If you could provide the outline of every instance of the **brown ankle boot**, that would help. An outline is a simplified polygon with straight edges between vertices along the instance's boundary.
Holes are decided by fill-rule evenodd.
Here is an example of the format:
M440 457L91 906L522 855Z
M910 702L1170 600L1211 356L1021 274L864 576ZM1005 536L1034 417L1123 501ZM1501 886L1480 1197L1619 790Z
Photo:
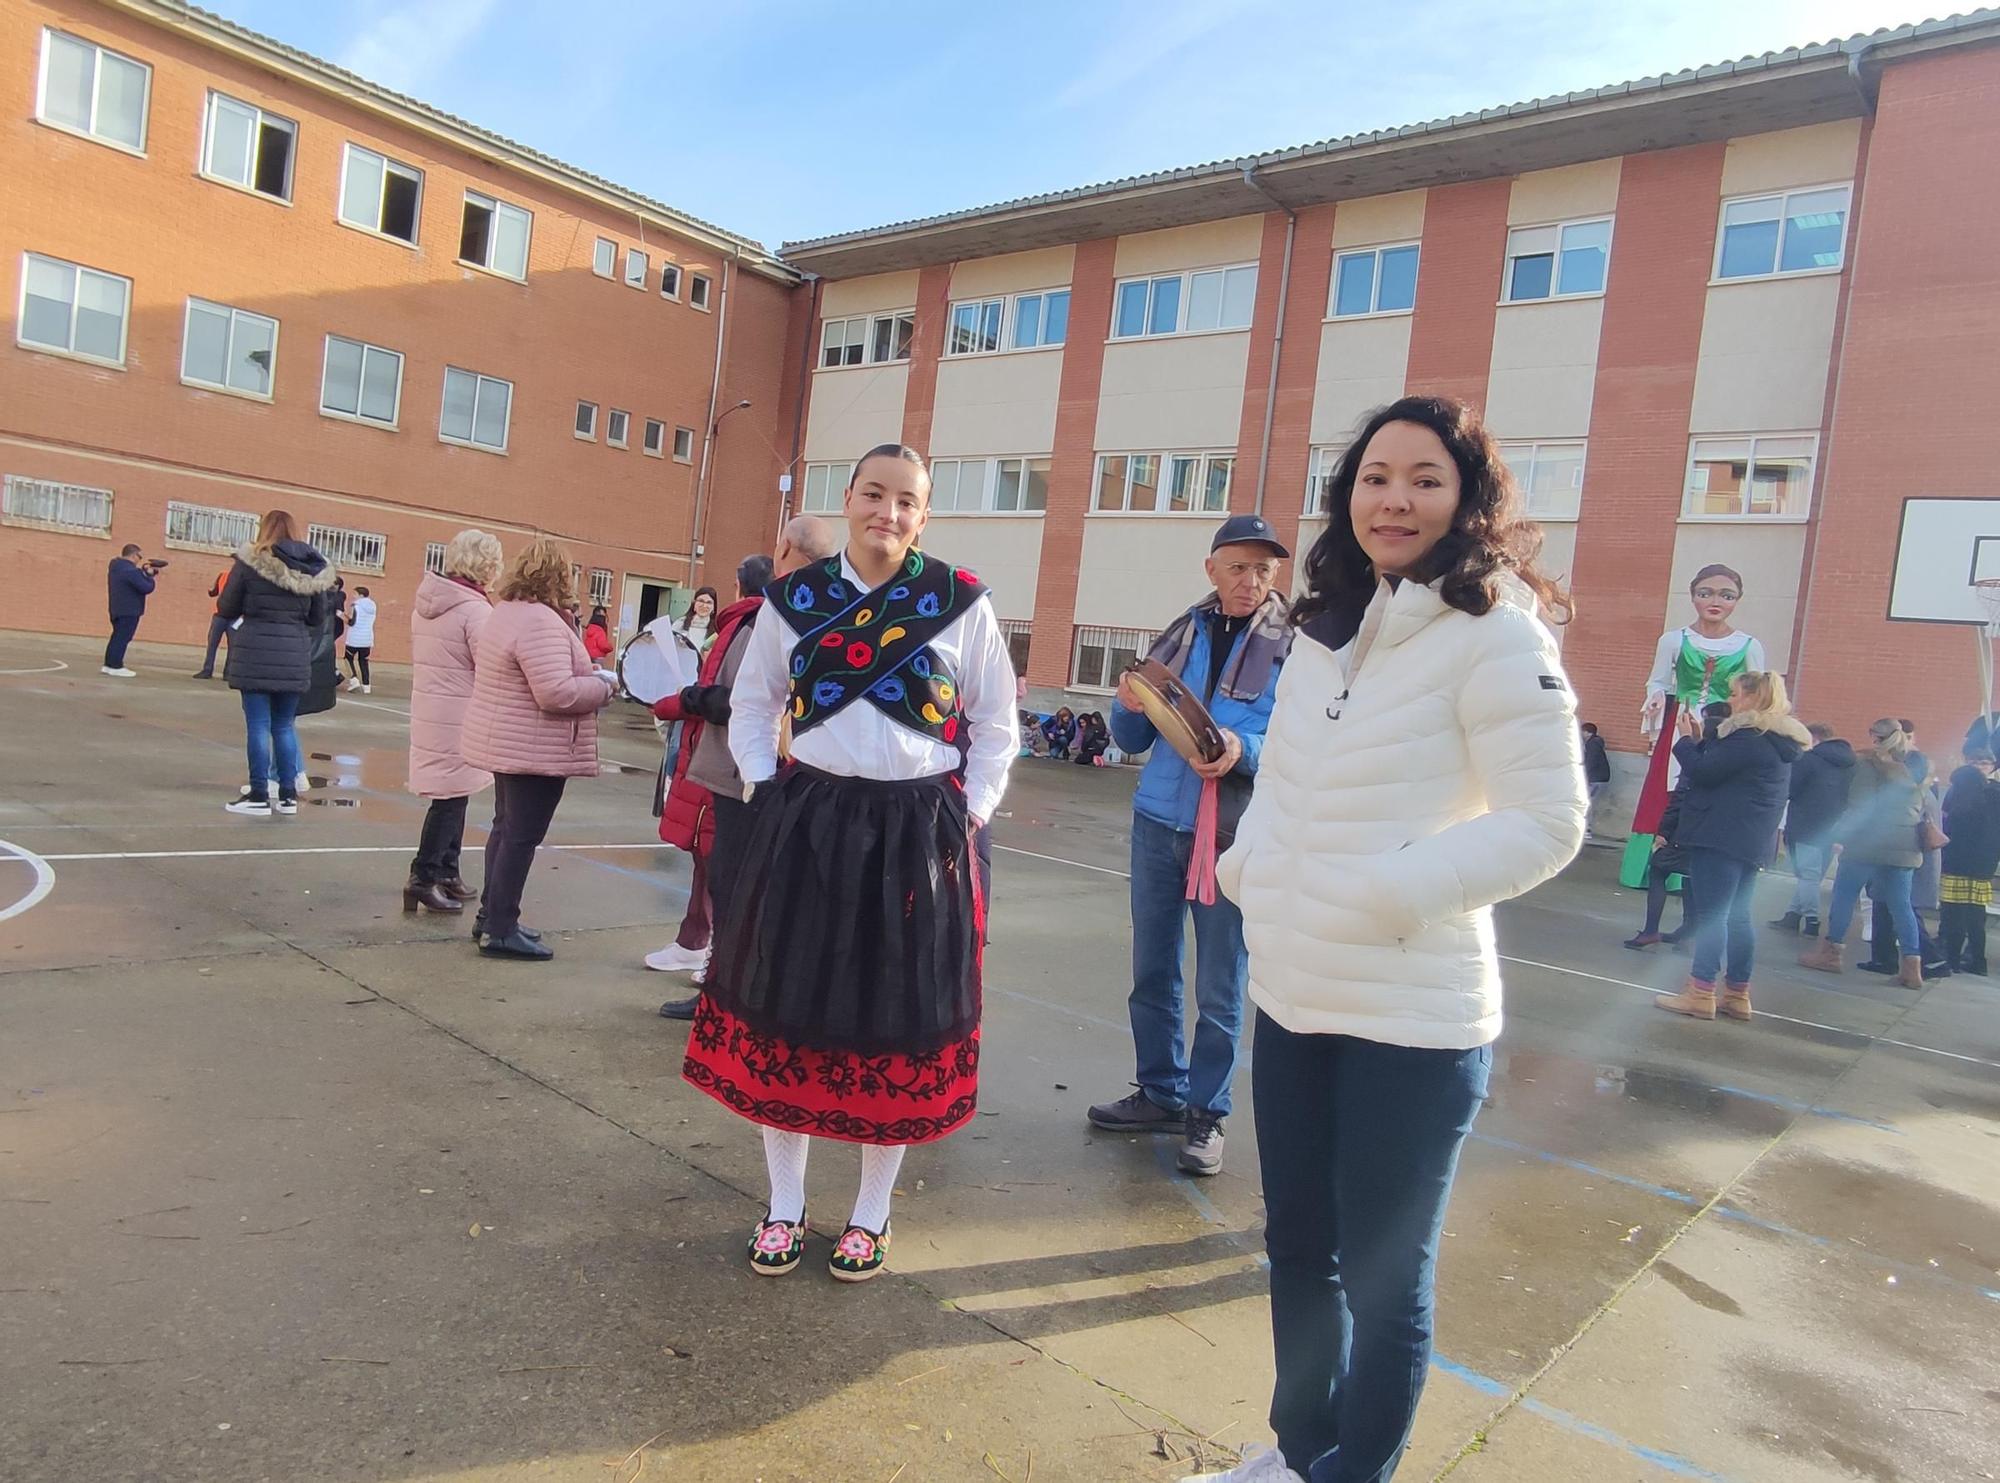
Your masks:
M1717 1004L1718 1014L1742 1021L1749 1021L1752 1017L1749 982L1727 982Z
M1700 1019L1713 1020L1717 1014L1717 1000L1713 984L1690 977L1682 991L1675 995L1665 995L1656 999L1656 1007L1662 1010Z
M1799 955L1797 961L1801 966L1818 971L1837 974L1843 971L1844 943L1822 939L1816 946Z
M439 882L440 888L448 895L458 900L463 901L474 899L480 894L478 889L472 887L459 876L454 875Z
M1900 973L1898 981L1901 986L1911 989L1921 989L1924 985L1921 954L1903 954L1900 960Z
M421 907L432 912L447 914L458 914L464 911L463 902L451 896L437 883L417 881L413 876L405 887L403 893L403 909L405 913L414 913Z

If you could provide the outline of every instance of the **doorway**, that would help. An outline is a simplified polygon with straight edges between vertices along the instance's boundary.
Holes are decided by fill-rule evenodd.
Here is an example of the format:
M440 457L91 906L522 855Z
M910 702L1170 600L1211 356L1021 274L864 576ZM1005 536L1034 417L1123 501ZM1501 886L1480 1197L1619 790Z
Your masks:
M656 618L676 613L681 605L675 600L681 590L679 584L662 579L655 579L627 573L620 613L620 631L627 636L636 635Z

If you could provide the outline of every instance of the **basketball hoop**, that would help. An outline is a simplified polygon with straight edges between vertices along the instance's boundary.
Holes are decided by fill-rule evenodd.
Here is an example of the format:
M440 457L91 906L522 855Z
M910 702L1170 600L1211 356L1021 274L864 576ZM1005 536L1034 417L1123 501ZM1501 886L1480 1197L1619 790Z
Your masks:
M1982 691L1982 716L1991 715L1994 709L1993 688L1993 656L1995 639L2000 639L2000 578L1989 577L1974 581L1971 585L1983 622L1975 631L1975 639L1979 649L1979 668Z

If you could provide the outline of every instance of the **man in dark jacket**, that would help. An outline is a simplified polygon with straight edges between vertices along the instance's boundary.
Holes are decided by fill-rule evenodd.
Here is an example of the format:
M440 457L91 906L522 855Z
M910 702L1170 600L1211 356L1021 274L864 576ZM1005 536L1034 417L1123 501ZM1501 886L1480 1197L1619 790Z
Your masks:
M144 613L148 595L156 589L156 573L167 564L162 560L147 560L138 544L127 544L108 567L108 600L111 631L100 673L121 678L135 677L136 672L125 667L126 651Z
M1949 971L1987 976L1986 915L1992 900L1992 878L2000 868L2000 781L1994 781L1995 761L1991 751L1968 750L1966 764L1954 772L1943 805L1943 828L1948 840L1942 850L1940 892L1940 935Z
M1586 835L1594 834L1595 819L1599 804L1611 780L1611 771L1606 746L1595 723L1583 722L1581 726L1583 741L1583 763L1588 792L1588 802L1586 814Z
M1822 883L1831 866L1834 830L1846 807L1856 758L1850 743L1835 737L1831 726L1821 722L1808 727L1815 745L1792 765L1785 839L1797 882L1788 910L1770 925L1816 937L1820 930L1820 899Z

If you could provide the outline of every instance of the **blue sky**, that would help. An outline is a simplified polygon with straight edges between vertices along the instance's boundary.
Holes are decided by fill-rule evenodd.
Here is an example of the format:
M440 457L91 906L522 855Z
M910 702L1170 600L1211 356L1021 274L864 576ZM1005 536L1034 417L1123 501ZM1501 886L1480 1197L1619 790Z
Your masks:
M770 245L1558 93L1922 19L1921 0L1518 0L1410 0L1388 5L1340 0L1025 0L1006 6L855 0L732 0L694 9L623 0L252 0L205 0L217 12L477 123Z

